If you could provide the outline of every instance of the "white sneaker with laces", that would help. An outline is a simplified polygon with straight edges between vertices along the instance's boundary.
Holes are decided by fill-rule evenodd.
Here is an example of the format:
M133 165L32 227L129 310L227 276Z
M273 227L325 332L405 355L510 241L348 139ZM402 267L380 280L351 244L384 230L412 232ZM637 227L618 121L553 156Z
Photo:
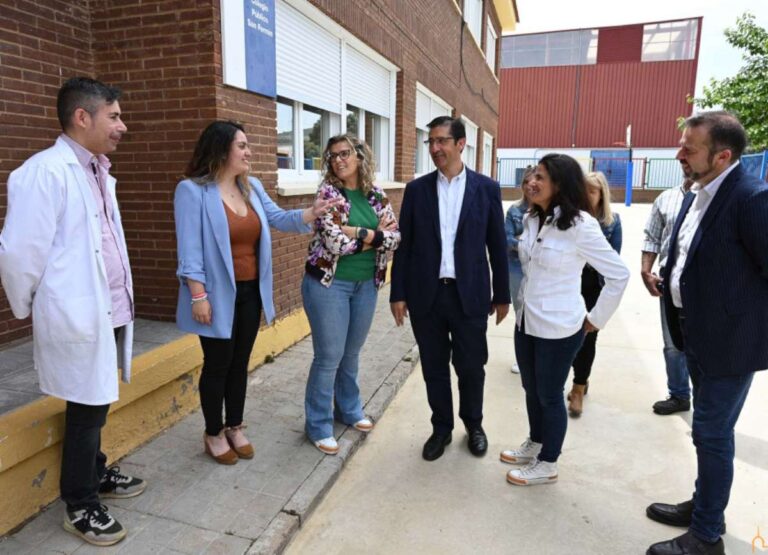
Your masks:
M557 482L558 476L557 463L541 461L535 459L531 463L521 468L510 470L507 474L507 481L514 485L525 486L541 484L551 484Z
M330 437L328 438L324 438L313 443L321 452L330 455L334 455L338 453L339 447L334 437Z
M500 457L501 461L508 464L526 464L535 460L542 448L542 444L534 442L529 438L525 438L527 439L516 449L505 450L501 452Z

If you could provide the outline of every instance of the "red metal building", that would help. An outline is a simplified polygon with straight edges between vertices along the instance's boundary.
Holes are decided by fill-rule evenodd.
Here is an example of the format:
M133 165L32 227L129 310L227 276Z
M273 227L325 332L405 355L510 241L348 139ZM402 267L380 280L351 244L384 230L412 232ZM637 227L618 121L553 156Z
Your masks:
M624 142L627 125L631 123L633 147L675 147L679 138L677 118L690 115L692 108L687 99L694 94L702 17L688 19L609 27L506 36L502 38L501 52L499 148L602 148L619 146Z

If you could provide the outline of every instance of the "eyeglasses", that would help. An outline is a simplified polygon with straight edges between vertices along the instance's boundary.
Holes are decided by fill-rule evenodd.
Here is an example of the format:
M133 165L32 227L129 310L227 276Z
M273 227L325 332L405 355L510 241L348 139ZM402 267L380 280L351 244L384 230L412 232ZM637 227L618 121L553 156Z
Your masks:
M450 142L456 140L452 137L436 137L434 138L430 138L423 141L425 145L430 146L437 144L441 146L447 146Z
M330 152L326 155L326 159L330 162L334 162L337 158L342 161L346 161L350 156L352 151L350 149L346 149L338 152Z

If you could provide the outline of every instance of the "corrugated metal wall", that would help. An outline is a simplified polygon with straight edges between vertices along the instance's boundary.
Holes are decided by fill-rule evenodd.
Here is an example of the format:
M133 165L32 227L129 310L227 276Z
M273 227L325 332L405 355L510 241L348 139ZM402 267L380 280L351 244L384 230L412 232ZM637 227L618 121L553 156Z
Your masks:
M691 115L691 107L685 97L694 93L696 60L667 62L636 62L533 68L501 69L501 82L498 148L553 147L608 147L624 141L626 125L632 123L632 143L640 147L674 147L679 139L676 121L678 117Z

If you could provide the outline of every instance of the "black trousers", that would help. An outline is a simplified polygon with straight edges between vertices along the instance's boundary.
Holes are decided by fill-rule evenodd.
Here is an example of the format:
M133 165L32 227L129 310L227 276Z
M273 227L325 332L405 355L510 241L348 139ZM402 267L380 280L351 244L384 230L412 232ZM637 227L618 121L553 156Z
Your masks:
M577 354L573 363L574 373L573 384L586 385L591 373L592 367L596 353L596 344L598 331L586 334L581 348ZM595 305L602 289L599 273L590 266L586 266L582 272L581 291L582 295L585 300L587 310L591 310Z
M419 348L423 374L426 385L428 402L432 411L431 422L435 433L446 434L452 431L454 423L449 362L452 362L458 378L460 407L459 416L467 428L479 427L482 423L483 394L485 374L484 367L488 358L486 335L487 319L486 315L470 318L464 314L455 282L447 284L441 284L431 313L418 317L411 315L412 328Z
M204 359L199 385L202 411L204 416L207 435L217 435L224 427L237 426L242 424L246 392L248 364L253 346L259 329L262 306L258 280L236 282L237 289L231 338L226 339L212 338L200 336ZM226 422L222 418L222 410L226 407Z
M105 423L110 404L93 406L67 401L66 407L60 482L61 497L70 511L100 504L98 492L101 478L105 475L107 457L101 450L101 430ZM121 327L114 330L116 342L122 330Z

